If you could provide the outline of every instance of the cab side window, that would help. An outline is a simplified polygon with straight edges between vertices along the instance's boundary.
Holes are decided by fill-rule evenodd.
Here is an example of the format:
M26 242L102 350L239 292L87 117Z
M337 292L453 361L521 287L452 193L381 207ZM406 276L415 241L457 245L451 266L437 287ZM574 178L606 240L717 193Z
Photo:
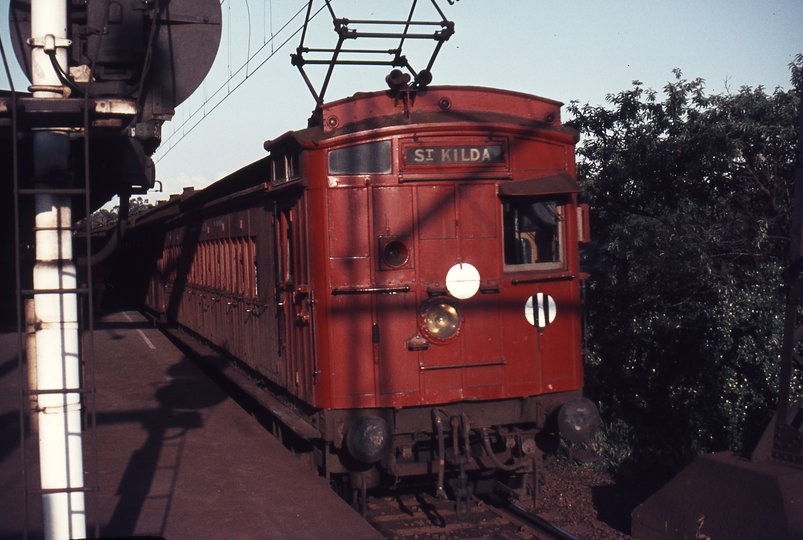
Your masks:
M563 206L557 198L539 197L512 197L502 201L503 209L504 259L506 270L539 270L563 268Z

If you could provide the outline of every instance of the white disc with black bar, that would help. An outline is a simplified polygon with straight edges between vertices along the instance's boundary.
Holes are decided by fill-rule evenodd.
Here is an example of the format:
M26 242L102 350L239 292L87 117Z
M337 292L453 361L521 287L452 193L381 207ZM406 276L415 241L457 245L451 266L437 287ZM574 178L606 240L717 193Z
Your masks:
M525 307L525 317L530 324L543 329L549 324L553 322L556 316L556 305L554 300L550 295L540 292L528 298Z

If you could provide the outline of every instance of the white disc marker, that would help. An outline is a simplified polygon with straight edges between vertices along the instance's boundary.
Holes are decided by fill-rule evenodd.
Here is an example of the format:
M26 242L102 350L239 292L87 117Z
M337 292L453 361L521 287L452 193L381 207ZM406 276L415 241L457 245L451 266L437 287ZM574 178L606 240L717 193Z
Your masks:
M525 317L530 324L536 326L536 321L538 327L543 329L549 324L553 322L556 316L556 305L554 300L550 295L539 292L535 295L528 298L525 307Z
M480 275L477 269L473 265L466 263L460 263L453 266L448 272L446 276L446 286L448 291L454 298L461 299L466 299L470 298L476 294L480 286Z

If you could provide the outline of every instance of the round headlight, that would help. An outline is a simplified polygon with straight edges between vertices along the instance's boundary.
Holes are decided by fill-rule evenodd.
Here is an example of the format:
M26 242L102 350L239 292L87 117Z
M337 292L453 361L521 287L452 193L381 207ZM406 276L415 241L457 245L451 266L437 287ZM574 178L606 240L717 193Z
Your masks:
M385 457L392 448L392 434L389 426L382 418L372 416L358 418L349 429L346 436L346 445L349 452L354 458L365 463L374 463Z
M430 305L426 310L424 317L424 326L427 334L434 338L442 340L448 339L456 334L459 328L460 322L459 314L456 308L447 302L437 302Z
M598 409L594 402L584 397L580 397L571 400L563 404L560 409L558 415L558 425L561 434L572 443L578 444L587 440L594 436L600 425L601 421Z

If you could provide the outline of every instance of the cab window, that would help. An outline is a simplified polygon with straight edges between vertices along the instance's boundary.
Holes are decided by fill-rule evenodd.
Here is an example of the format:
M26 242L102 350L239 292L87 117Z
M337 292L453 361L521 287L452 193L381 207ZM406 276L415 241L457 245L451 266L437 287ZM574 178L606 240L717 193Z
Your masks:
M386 140L355 145L330 151L328 155L328 172L332 175L378 174L385 174L390 173L392 168L391 149L391 142Z
M563 205L559 199L554 197L514 197L502 201L503 209L504 262L506 270L539 270L558 269L564 267L563 254Z

